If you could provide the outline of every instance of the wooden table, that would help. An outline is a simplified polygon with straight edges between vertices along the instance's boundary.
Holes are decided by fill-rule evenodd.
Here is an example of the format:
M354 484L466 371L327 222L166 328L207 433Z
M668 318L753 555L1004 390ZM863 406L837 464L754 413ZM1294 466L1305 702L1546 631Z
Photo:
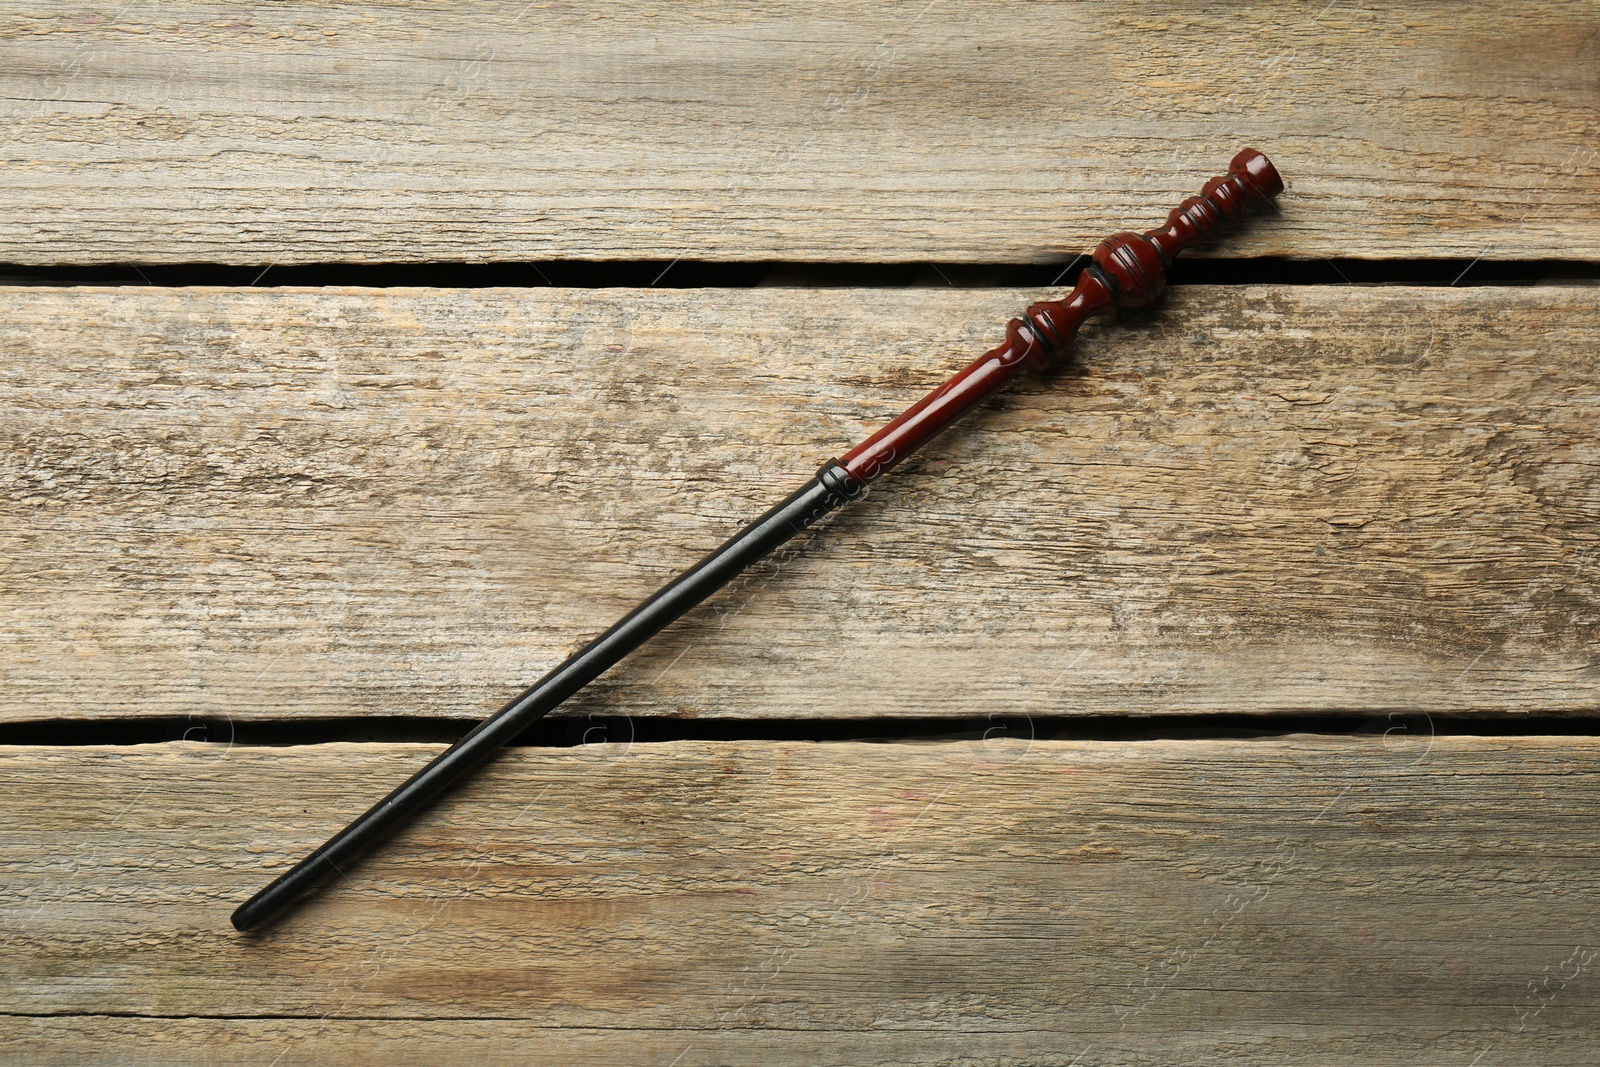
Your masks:
M211 4L18 4L0 23L0 89L10 113L0 187L0 431L4 437L0 1058L17 1063L419 1063L1592 1064L1600 1036L1600 478L1600 127L1595 5L891 5ZM1085 333L1077 366L1014 388L821 531L681 622L301 912L255 938L229 928L229 909L582 640L998 337L1004 319L1059 285L799 287L797 279L923 275L1042 277L1117 228L1152 225L1246 143L1268 151L1290 182L1277 212L1212 245L1158 308ZM655 261L661 285L460 287L511 271L397 265ZM673 273L719 263L765 287L674 287Z

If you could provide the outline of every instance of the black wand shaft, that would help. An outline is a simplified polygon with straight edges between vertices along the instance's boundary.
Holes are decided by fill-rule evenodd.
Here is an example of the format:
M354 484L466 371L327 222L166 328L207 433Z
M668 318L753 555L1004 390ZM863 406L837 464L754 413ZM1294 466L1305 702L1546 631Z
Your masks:
M235 910L231 922L240 931L255 929L280 914L303 895L417 813L454 782L488 760L525 729L750 566L861 492L863 487L832 460L815 477L572 656L429 763L355 821Z

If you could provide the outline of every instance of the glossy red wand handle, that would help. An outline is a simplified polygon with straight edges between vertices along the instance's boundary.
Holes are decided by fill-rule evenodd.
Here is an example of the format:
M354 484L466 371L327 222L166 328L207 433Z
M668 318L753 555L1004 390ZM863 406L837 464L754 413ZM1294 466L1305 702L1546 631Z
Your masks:
M1142 307L1155 299L1166 286L1166 270L1178 253L1207 239L1223 222L1239 221L1250 201L1270 201L1284 189L1281 177L1265 155L1254 149L1244 149L1232 159L1228 173L1207 181L1199 195L1186 200L1170 213L1165 226L1142 233L1120 232L1101 242L1067 298L1033 305L1008 322L1004 340L837 461L856 483L871 482L933 438L1027 367L1042 368L1066 356L1081 324L1089 318L1114 314L1117 309Z

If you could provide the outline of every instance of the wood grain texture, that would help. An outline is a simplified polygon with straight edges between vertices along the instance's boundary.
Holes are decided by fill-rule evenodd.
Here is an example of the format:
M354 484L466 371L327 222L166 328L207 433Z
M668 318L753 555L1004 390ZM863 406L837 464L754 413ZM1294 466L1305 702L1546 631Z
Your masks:
M1222 246L1228 254L1594 258L1600 255L1600 58L1593 3L1300 4L930 3L639 4L300 2L251 7L190 1L149 5L81 1L17 7L0 22L0 108L8 134L0 164L0 263L393 261L572 258L1047 261L1076 255L1116 228L1150 226L1247 143L1269 152L1290 182L1282 214Z
M1591 738L1364 737L1203 741L896 744L678 743L512 752L283 925L255 938L231 931L229 908L435 750L432 746L332 745L279 750L200 745L6 750L0 760L7 803L0 830L0 912L8 965L0 973L6 1054L35 1063L114 1056L121 1062L371 1062L408 1049L404 1062L807 1062L1138 1063L1471 1063L1583 1064L1591 1060L1600 1018L1600 744Z
M1040 294L1003 291L270 291L4 290L0 329L0 509L3 718L138 716L251 719L353 715L482 716L992 341L1006 317ZM568 706L575 713L737 717L1327 711L1592 713L1600 702L1600 444L1594 436L1600 308L1593 289L1250 288L1179 288L1156 313L1084 335L1081 369L1019 383L791 552L765 563L657 638Z

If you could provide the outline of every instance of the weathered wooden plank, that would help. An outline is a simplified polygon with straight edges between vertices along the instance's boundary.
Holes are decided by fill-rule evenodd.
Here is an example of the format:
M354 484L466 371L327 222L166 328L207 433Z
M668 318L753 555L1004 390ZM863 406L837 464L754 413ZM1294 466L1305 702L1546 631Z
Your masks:
M900 1067L907 1064L1071 1064L1071 1043L1028 1032L911 1029L770 1031L753 1029L586 1030L543 1026L522 1020L202 1019L75 1017L0 1019L9 1039L0 1059L26 1065L110 1063L131 1065L236 1064L257 1067L387 1063L443 1065L604 1064L657 1064L687 1067L755 1062L813 1067ZM1395 1018L1386 1041L1356 1025L1321 1025L1309 1036L1304 1026L1264 1026L1247 1031L1217 1022L1163 1034L1145 1034L1114 1047L1087 1045L1077 1067L1189 1063L1209 1054L1243 1065L1292 1063L1397 1067L1470 1062L1480 1052L1479 1066L1527 1064L1533 1067L1589 1067L1593 1055L1584 1049L1594 1032L1542 1026L1518 1033L1488 1032L1482 1045L1472 1048L1467 1040L1443 1043L1424 1021Z
M0 473L4 719L139 715L246 719L365 714L475 717L491 708L995 338L1002 320L1036 294L1000 291L72 291L0 292L0 438L9 460ZM1178 289L1158 314L1085 337L1083 372L1022 383L804 545L688 616L573 704L574 712L733 717L1325 711L1592 712L1600 702L1600 460L1596 290Z
M426 1063L571 1056L581 1062L948 1062L1136 1062L1517 1063L1585 1063L1600 1037L1596 892L1600 889L1600 744L1593 738L1410 737L1129 742L1049 742L923 745L696 743L514 751L285 924L255 938L227 927L229 907L435 750L432 746L333 745L272 750L193 745L6 751L0 763L8 803L0 825L0 913L8 964L0 973L1 1023L49 1062L111 1048L130 1063L203 1061L278 1062L369 1061L402 1040Z
M0 172L0 262L150 261L290 262L585 258L1047 261L1076 254L1122 224L1149 226L1246 143L1268 150L1291 181L1283 213L1223 246L1230 253L1600 257L1600 123L1594 78L1597 17L1592 2L1363 5L1049 3L954 4L576 5L517 0L471 4L298 2L252 7L190 1L153 5L85 1L15 10L0 25L0 113L6 114L7 151Z

